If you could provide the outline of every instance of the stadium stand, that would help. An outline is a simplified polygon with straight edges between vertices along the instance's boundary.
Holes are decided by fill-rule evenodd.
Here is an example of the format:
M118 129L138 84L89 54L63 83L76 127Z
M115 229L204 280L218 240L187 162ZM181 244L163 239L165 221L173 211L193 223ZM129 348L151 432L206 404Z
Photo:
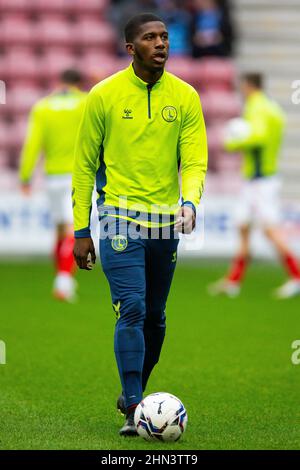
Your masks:
M21 11L34 13L39 12L44 12L48 13L55 12L71 13L75 12L80 13L104 13L109 4L109 0L69 0L51 0L50 2L47 0L1 0L0 5L2 11L11 12Z
M300 176L300 164L299 141L300 118L299 107L292 102L292 81L299 79L300 33L299 25L300 19L299 0L286 0L282 2L271 0L235 0L235 20L239 27L239 40L237 44L237 67L241 70L252 70L264 73L266 77L267 92L280 103L286 113L287 119L286 136L283 149L281 164L281 172L283 176L283 197L289 200L300 200L299 180Z
M117 49L118 34L108 19L108 9L110 4L108 0L47 0L0 0L0 79L5 81L7 88L6 105L1 105L0 160L1 169L6 165L13 174L18 164L20 150L25 134L28 113L32 105L41 97L47 94L55 85L59 73L65 68L75 66L81 70L86 78L86 88L129 64L128 58L118 56ZM226 159L221 149L220 133L225 120L239 114L240 104L234 91L234 83L236 72L232 59L214 58L194 59L190 57L175 56L170 58L167 69L193 85L201 94L204 112L208 128L210 155L210 167L213 172L235 170L237 165L233 158Z

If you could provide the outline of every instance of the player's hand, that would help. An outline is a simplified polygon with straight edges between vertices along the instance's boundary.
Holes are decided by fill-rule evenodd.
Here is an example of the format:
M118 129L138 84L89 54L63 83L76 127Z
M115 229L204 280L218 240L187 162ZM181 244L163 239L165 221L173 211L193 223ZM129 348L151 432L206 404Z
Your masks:
M196 219L194 210L191 207L187 206L182 206L177 214L177 217L175 225L175 230L178 232L186 234L190 234L193 230L195 226Z
M26 196L30 196L32 191L30 183L22 183L21 186L21 190L22 194Z
M80 269L91 270L96 261L96 257L95 250L92 238L80 238L75 240L74 248L73 250L73 254L77 264Z

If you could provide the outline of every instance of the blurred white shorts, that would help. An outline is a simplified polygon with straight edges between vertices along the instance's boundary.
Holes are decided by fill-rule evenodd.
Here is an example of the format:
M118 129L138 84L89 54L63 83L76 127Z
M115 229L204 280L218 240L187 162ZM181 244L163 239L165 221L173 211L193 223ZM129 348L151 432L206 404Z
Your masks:
M250 224L254 224L266 227L276 225L280 223L280 192L281 182L277 176L271 176L250 180L245 180L236 208L235 215L235 221L238 226Z
M69 174L62 175L48 175L46 179L46 186L47 194L49 202L49 207L54 224L73 224L72 199L71 193L72 189L72 176Z

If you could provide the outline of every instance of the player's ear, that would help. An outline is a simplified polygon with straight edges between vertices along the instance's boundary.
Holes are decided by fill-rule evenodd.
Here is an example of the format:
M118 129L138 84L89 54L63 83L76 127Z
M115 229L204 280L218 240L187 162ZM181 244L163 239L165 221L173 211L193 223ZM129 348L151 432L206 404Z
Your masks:
M134 44L132 43L126 43L126 47L127 53L133 57L135 55Z

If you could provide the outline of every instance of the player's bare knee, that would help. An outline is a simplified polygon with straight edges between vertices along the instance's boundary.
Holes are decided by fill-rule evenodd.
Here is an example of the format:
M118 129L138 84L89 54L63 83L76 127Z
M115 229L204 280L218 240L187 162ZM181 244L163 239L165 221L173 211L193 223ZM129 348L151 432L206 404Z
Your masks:
M276 235L274 227L266 226L264 226L263 229L263 231L266 237L272 240L274 240L274 239Z
M250 228L249 224L244 224L239 226L239 230L240 234L244 237L249 235Z

